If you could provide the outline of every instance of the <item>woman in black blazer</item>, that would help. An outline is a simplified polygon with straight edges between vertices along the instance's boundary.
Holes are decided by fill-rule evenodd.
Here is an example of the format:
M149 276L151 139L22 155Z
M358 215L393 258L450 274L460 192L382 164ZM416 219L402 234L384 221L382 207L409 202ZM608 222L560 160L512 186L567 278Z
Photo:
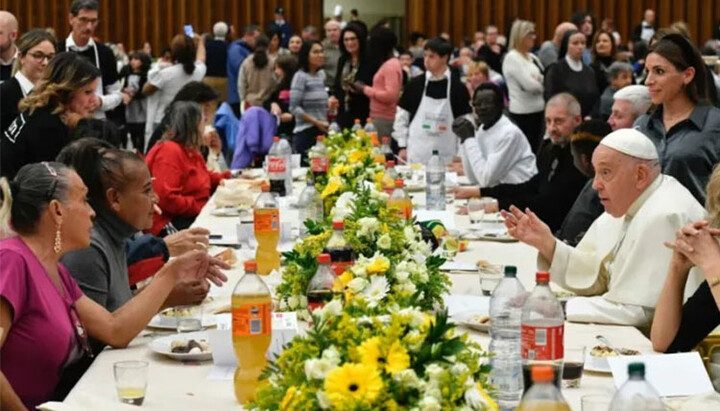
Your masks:
M355 119L359 119L364 124L369 115L369 98L362 93L357 91L353 86L356 81L360 81L367 85L371 85L374 72L368 57L366 47L367 34L362 27L351 22L341 31L340 46L341 55L338 61L337 71L331 99L337 99L338 109L337 123L342 128L349 128L353 126Z
M17 42L18 56L13 70L14 76L0 84L0 134L5 131L19 113L18 104L34 87L35 83L41 78L46 66L56 53L55 39L50 33L40 29L34 29L23 34Z

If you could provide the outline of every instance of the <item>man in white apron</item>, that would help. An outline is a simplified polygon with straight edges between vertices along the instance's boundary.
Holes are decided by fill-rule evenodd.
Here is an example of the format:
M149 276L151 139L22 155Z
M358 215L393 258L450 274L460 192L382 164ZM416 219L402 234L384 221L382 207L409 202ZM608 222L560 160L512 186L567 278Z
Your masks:
M396 113L392 134L398 145L400 158L411 163L426 164L430 158L433 150L437 150L446 163L450 162L457 153L458 139L452 131L452 124L455 118L471 114L471 108L469 102L470 98L467 89L462 83L458 75L452 75L447 63L452 50L452 45L441 38L433 38L424 45L424 62L426 71L425 75L414 78L406 85Z
M98 22L99 5L97 0L74 0L71 5L69 19L72 30L67 39L58 45L58 52L70 51L77 53L86 58L101 71L101 77L97 84L96 94L98 98L97 105L93 114L93 118L102 119L106 118L105 112L112 110L122 103L126 104L130 101L131 96L121 91L121 85L117 70L116 60L113 53L109 47L93 39Z

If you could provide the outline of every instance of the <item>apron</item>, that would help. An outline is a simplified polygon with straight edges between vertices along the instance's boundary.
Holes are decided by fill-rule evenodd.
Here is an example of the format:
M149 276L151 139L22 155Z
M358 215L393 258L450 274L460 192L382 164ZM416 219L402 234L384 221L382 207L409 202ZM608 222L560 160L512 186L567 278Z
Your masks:
M432 150L437 150L445 163L450 162L457 152L457 138L452 131L453 115L450 102L451 79L448 71L446 76L448 80L447 95L446 99L437 99L426 96L427 87L431 74L427 71L426 76L424 93L417 111L409 127L409 138L407 146L407 159L409 163L415 163L426 164L432 155Z

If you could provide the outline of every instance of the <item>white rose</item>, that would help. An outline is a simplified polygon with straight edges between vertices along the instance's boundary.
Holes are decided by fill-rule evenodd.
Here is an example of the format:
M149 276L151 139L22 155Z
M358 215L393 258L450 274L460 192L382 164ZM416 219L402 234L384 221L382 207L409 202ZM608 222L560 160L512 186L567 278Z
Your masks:
M416 238L416 234L414 229L413 226L406 226L404 229L404 235L407 241L410 242L414 242Z
M417 281L423 284L428 282L429 278L427 271L423 270L417 273Z
M334 347L336 346L331 346L322 352L322 359L326 360L327 361L336 366L337 366L341 363L341 359L340 354L336 348Z
M409 267L409 265L407 261L402 261L396 265L396 270L399 271L411 271Z
M401 371L392 375L392 378L406 388L417 388L419 384L418 378L414 370L410 369L405 370Z
M360 277L356 277L348 283L347 287L355 294L357 294L361 292L367 287L368 283L368 281L364 278Z
M425 373L429 380L434 381L436 381L440 379L445 372L444 368L436 363L432 363L426 367Z
M332 369L336 368L336 365L332 364L328 360L320 359L310 359L305 361L305 371L307 379L313 379L324 380L326 376Z
M410 273L406 271L396 271L395 274L396 279L400 282L404 282L408 280L410 275Z
M279 306L280 311L284 311L288 309L288 304L284 299L280 301Z
M475 410L483 409L485 402L476 385L474 387L464 392L464 397L466 404Z
M299 303L299 298L296 296L292 296L288 298L288 305L290 308L291 309L295 309L298 307Z
M324 391L320 390L318 390L316 394L320 408L324 410L329 409L330 409L331 405L331 404L327 396Z
M418 405L421 411L441 411L441 406L439 402L435 397L426 395L419 403Z
M377 240L377 245L380 249L384 249L387 250L391 248L392 244L391 238L389 234L385 233Z
M342 312L342 304L340 300L333 300L326 304L322 309L320 313L321 319L325 320L330 318L339 316Z

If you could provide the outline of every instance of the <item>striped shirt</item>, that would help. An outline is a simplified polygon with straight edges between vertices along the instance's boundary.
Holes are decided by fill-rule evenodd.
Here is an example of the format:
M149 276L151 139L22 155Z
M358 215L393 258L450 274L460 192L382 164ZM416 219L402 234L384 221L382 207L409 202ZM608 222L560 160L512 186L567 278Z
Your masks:
M306 114L320 121L327 121L327 110L328 94L325 88L325 74L323 70L319 70L313 75L299 69L294 76L291 85L289 110L295 117L296 121L296 125L293 131L295 133L305 130L314 125L303 120L302 115Z

